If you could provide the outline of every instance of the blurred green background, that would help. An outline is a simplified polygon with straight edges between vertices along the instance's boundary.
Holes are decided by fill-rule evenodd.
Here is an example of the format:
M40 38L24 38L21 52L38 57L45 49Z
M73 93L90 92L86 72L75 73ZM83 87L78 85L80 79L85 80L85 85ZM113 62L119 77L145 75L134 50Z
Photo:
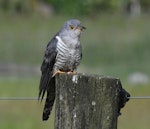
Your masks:
M146 96L150 95L150 88L149 84L150 68L150 1L148 0L129 0L125 1L121 0L75 0L77 1L65 0L0 0L0 90L0 97L36 97L38 94L38 90L40 75L40 67L47 43L60 28L64 22L69 19L76 18L82 21L83 25L88 28L83 33L81 39L83 50L83 58L78 70L80 72L117 77L121 79L123 87L133 96ZM34 129L32 128L40 129L54 129L54 108L50 119L46 122L42 122L41 117L44 103L40 104L35 100L33 101L22 101L0 100L0 129ZM150 116L150 100L146 99L136 100L131 99L122 110L122 114L118 120L118 129L149 129L150 123L149 124Z

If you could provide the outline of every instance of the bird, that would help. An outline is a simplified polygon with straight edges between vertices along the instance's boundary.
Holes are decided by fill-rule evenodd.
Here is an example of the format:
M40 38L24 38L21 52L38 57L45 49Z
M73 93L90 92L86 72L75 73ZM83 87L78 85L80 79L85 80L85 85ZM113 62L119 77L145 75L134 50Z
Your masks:
M82 57L82 49L80 41L80 37L82 32L86 29L78 19L73 19L66 21L62 27L61 28L49 42L47 45L44 56L43 61L41 67L41 76L40 80L39 91L38 100L42 102L42 101L46 92L47 94L43 111L43 115L42 117L43 121L49 120L48 119L50 114L55 100L55 77L58 73L62 74L63 73L69 73L76 74L77 68L79 65L81 61Z

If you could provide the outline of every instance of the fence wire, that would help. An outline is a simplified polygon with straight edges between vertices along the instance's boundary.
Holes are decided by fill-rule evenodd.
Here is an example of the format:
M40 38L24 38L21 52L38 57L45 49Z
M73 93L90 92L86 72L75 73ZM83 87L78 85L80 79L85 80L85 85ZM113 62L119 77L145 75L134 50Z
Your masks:
M28 100L26 101L35 100L39 100L38 97L0 97L0 100L15 100L13 101L17 100L15 101L20 100ZM45 99L47 98L42 98Z
M130 99L150 99L150 96L130 96L132 97L127 97Z
M15 101L20 100L24 100L29 101L34 100L38 100L38 97L0 97L0 100L4 100L2 101L7 100ZM126 97L129 99L150 99L150 96L132 96L130 97ZM46 98L43 98L44 101Z

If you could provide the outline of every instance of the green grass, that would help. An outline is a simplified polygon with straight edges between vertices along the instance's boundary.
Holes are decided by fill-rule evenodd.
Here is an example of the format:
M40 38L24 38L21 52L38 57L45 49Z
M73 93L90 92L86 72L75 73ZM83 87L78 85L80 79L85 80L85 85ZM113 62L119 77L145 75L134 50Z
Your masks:
M41 129L41 128L44 129L50 128L48 129L53 129L54 125L54 111L51 116L51 117L48 122L42 122L42 112L44 104L44 101L41 105L37 100L27 100L29 101L23 100L1 100L0 103L0 115L1 113L0 120L0 128L3 129L28 129L34 129L32 128ZM31 79L26 77L22 78L15 78L10 77L6 78L1 78L0 81L0 97L34 97L38 96L38 88L39 82L38 78L33 78Z
M124 80L127 78L128 74L135 72L142 72L146 74L150 75L150 68L149 70L150 62L149 58L150 52L150 28L149 24L150 18L149 16L143 16L134 19L120 16L113 16L108 15L95 18L79 18L87 28L83 34L81 38L83 49L83 58L80 69L80 72L101 74L115 76L119 77ZM70 19L66 17L57 16L49 18L43 18L36 16L26 16L28 17L20 16L7 16L0 14L1 19L0 28L0 35L1 33L0 42L0 48L4 48L0 52L0 58L1 62L12 62L20 64L40 64L42 60L45 48L48 42L55 34L61 27L65 20Z
M89 30L83 34L85 42L83 49L84 49L83 58L83 63L85 66L90 68L90 69L92 73L92 68L97 68L96 72L97 71L100 74L107 74L120 77L122 78L135 71L138 71L150 74L149 65L150 67L150 60L148 59L150 54L150 28L148 20L150 18L128 19L113 17L102 17L102 20L101 18L97 19L89 25ZM87 40L86 37L91 37Z
M118 129L149 129L150 109L149 111L150 101L149 99L130 99L129 102L127 102L125 107L121 110L122 115L118 117ZM124 84L123 86L131 95L132 96L148 96L150 95L149 93L150 89L149 84L140 84L134 85Z

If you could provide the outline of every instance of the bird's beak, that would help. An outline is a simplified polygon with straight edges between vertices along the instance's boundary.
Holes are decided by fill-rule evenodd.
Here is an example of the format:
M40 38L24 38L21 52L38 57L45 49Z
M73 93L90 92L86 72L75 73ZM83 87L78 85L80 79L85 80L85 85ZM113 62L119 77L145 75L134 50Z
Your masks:
M82 26L82 29L88 29L86 27Z
M82 31L87 28L81 25L76 28L79 29L79 30Z

